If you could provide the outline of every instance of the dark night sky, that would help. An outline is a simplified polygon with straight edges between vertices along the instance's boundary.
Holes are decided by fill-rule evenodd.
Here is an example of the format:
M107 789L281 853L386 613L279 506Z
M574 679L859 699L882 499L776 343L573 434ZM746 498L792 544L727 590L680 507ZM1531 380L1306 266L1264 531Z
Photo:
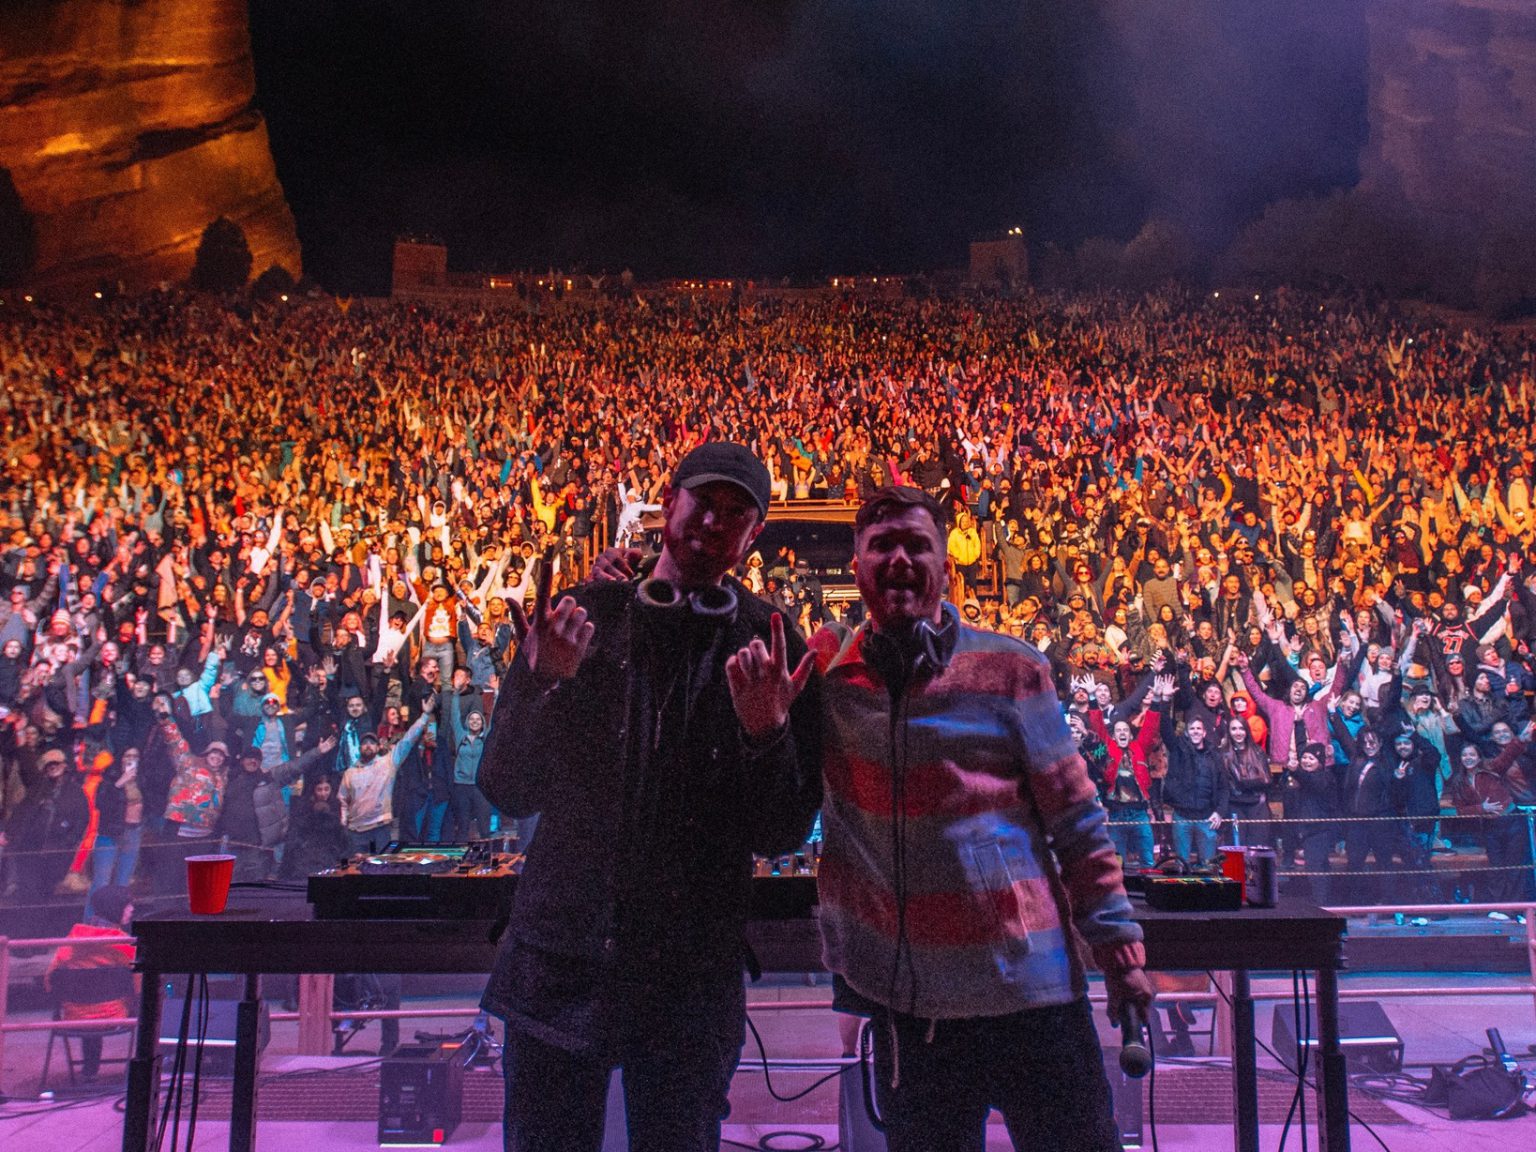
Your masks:
M482 0L249 0L259 95L310 273L336 291L384 291L391 239L400 232L432 232L448 242L452 268L490 270L558 266L664 275L798 275L959 267L971 236L1019 223L1034 240L1073 243L1096 233L1128 238L1150 213L1171 214L1213 244L1273 199L1352 185L1365 132L1365 0L1084 0L1070 4L1000 0L560 0L548 3Z

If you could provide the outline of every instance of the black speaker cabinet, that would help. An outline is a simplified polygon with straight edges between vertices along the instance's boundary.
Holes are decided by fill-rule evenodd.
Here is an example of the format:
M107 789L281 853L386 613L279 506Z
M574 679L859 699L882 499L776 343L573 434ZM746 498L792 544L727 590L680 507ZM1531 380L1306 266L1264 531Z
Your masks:
M1404 1044L1380 1003L1373 1001L1344 1001L1339 1004L1341 1046L1349 1072L1396 1073L1402 1069ZM1295 1031L1295 1001L1276 1001L1272 1019L1271 1044L1277 1055L1294 1069L1299 1059L1299 1048ZM1316 1003L1311 1007L1308 1048L1308 1068L1315 1068L1318 1037Z
M209 983L207 1022L203 1031L201 1072L204 1077L227 1078L233 1076L237 1011L243 992L241 981L213 978ZM171 1068L178 1042L187 982L185 977L168 978L164 984L159 1043L164 1070ZM194 985L188 1031L185 1067L189 1080L196 1065L199 1029L200 998ZM258 1023L258 1053L265 1048L270 1038L270 1009L264 999L260 1004Z

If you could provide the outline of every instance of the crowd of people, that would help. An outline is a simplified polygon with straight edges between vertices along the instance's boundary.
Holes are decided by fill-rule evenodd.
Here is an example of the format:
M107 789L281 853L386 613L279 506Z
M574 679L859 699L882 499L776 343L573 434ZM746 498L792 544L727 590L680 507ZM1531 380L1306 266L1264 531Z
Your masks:
M950 595L970 623L1028 639L1044 652L1130 868L1170 855L1204 865L1222 836L1276 846L1320 900L1428 895L1446 838L1475 840L1488 855L1465 889L1480 900L1533 897L1527 818L1536 800L1536 752L1531 745L1535 443L1536 339L1362 301L1289 292L1236 296L1168 291L1144 297L701 299L567 300L540 310L308 300L246 307L173 292L110 299L91 312L7 307L0 317L0 711L0 886L20 904L45 904L88 889L176 890L184 857L227 840L242 880L288 879L391 840L465 840L502 824L476 785L491 707L515 647L513 620L549 564L556 589L578 582L599 549L636 540L682 455L706 440L750 444L768 467L775 500L860 499L893 482L923 488L949 512ZM748 559L740 575L809 632L835 612L812 573L784 554ZM1340 848L1349 871L1397 875L1329 878Z

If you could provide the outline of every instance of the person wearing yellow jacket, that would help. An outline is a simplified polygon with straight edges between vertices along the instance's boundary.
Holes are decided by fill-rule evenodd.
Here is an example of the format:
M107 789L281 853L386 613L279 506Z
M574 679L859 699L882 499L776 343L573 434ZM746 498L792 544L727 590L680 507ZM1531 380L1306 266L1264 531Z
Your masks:
M961 508L957 511L955 524L949 531L947 541L947 551L961 583L955 602L960 603L975 586L979 577L982 548L980 536L973 516L968 509Z

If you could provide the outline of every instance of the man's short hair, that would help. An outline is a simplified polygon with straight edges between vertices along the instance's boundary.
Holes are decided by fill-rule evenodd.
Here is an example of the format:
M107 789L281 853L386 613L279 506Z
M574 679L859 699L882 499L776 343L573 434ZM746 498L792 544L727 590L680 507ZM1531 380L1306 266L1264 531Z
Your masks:
M947 519L940 503L922 489L909 486L887 486L879 489L858 509L854 524L855 538L871 526L902 515L915 507L929 514L942 541L946 530Z

